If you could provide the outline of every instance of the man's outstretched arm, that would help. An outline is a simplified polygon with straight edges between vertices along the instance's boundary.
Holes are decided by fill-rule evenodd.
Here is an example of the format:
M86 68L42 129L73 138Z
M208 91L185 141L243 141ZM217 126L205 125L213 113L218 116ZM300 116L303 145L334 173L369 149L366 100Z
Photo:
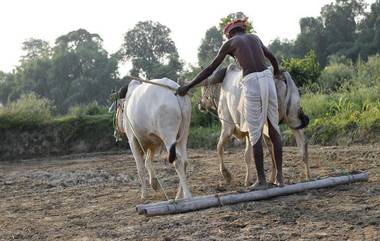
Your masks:
M182 95L180 96L186 95L187 92L196 85L200 83L212 74L216 69L223 61L225 57L228 53L229 51L229 42L226 42L220 49L217 56L214 59L209 66L208 66L199 73L188 85L180 87L177 90L177 94Z

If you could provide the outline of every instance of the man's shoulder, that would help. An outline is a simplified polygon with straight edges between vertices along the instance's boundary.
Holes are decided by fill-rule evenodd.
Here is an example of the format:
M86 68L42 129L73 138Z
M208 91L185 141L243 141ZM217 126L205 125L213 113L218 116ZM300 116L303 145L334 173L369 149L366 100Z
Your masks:
M257 39L261 41L258 35L251 33L247 33L247 35L248 35L252 38L253 38Z

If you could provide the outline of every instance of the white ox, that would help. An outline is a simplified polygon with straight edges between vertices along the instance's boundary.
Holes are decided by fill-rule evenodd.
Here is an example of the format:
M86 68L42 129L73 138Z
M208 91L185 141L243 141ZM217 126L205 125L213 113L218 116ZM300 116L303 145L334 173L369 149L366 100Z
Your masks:
M217 150L220 167L220 171L228 184L231 180L231 174L225 166L223 160L224 146L227 141L233 136L239 139L245 138L246 142L245 152L244 156L246 164L246 174L245 185L249 185L253 182L253 177L250 165L252 158L252 147L249 142L248 133L240 131L240 121L241 115L239 107L241 93L240 82L242 78L242 72L238 66L232 64L226 69L221 69L213 74L202 87L202 96L199 108L202 110L212 109L217 110L219 118L221 122L221 132L217 146ZM303 112L300 105L300 96L297 87L288 72L283 72L284 80L279 80L275 79L275 83L277 91L278 99L279 117L280 123L285 123L290 127L295 137L301 153L304 165L306 178L310 180L310 171L308 161L308 154L307 141L303 129L307 126L309 119ZM276 169L274 159L272 155L272 165L270 182L275 183ZM271 154L273 153L270 140L264 126L264 137L269 148Z
M189 96L176 96L173 91L163 87L147 83L141 84L141 82L133 79L128 86L128 89L124 88L119 93L120 99L125 96L125 100L116 105L116 131L120 133L125 133L129 141L130 147L136 162L139 177L141 184L141 198L145 199L147 195L146 175L144 165L144 153L145 155L145 166L149 174L149 182L151 186L156 192L160 189L152 163L155 153L164 146L168 153L168 159L170 163L174 163L180 182L176 198L178 199L183 191L183 198L191 198L191 193L188 187L186 179L185 168L187 160L187 154L186 147L188 138L191 115L191 104ZM150 81L167 85L177 89L179 85L170 79L164 78Z

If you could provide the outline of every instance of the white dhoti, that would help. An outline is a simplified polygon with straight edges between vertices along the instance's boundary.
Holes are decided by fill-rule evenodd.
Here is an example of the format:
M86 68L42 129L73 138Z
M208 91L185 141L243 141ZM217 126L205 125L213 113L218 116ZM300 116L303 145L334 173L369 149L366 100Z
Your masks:
M240 106L241 110L240 127L242 131L248 131L251 144L255 145L263 133L264 124L269 120L274 128L280 135L280 130L278 124L278 106L276 89L272 73L269 69L262 72L257 72L249 74L242 79L242 92Z

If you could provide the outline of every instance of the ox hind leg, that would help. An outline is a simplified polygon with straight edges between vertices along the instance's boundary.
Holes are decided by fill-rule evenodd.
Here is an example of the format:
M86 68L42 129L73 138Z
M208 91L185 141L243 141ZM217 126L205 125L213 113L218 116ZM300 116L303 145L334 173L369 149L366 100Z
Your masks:
M224 164L224 146L229 139L232 135L232 131L230 130L226 130L223 125L222 128L222 129L217 146L217 152L219 160L219 165L220 171L223 176L225 180L227 185L229 185L231 182L232 177L230 173Z
M146 157L145 162L145 166L148 171L149 177L149 182L152 188L157 192L159 189L159 185L155 171L153 164L154 157L155 153L155 149L153 147L149 147L151 148L148 148Z
M276 180L277 169L275 160L273 152L273 146L271 141L268 135L269 134L264 134L264 140L268 150L271 157L271 161L272 163L271 168L271 172L270 176L269 183L275 184Z
M187 185L185 169L185 161L187 157L186 154L186 142L181 140L180 140L177 144L175 139L173 138L168 138L163 140L163 142L169 154L169 162L174 164L176 171L179 177L180 185L179 189L183 191L183 195L185 199L188 199L192 197L188 185ZM178 193L177 191L177 197L179 197ZM181 193L180 190L179 193ZM178 144L178 149L177 147Z
M187 148L186 150L187 144L187 140L182 139L177 143L176 148L177 158L175 162L175 164L176 170L179 176L180 182L176 196L176 200L180 198L182 193L185 199L188 199L192 197L191 193L187 184L186 178L187 160L188 160L187 155ZM183 177L181 181L181 176Z
M300 149L300 154L301 154L304 165L306 179L309 180L310 180L310 173L308 151L308 142L304 133L304 129L300 129L296 130L297 129L292 129L292 131L295 137L297 145Z
M140 147L136 139L134 137L133 139L130 143L130 147L136 163L138 174L140 180L141 188L141 199L145 199L147 198L147 194L146 175L144 167L144 161L143 157L144 155L143 151Z
M245 186L249 186L253 184L253 177L251 165L253 158L252 154L253 152L252 147L250 143L249 137L247 134L246 139L246 146L244 156L246 164L246 171Z

